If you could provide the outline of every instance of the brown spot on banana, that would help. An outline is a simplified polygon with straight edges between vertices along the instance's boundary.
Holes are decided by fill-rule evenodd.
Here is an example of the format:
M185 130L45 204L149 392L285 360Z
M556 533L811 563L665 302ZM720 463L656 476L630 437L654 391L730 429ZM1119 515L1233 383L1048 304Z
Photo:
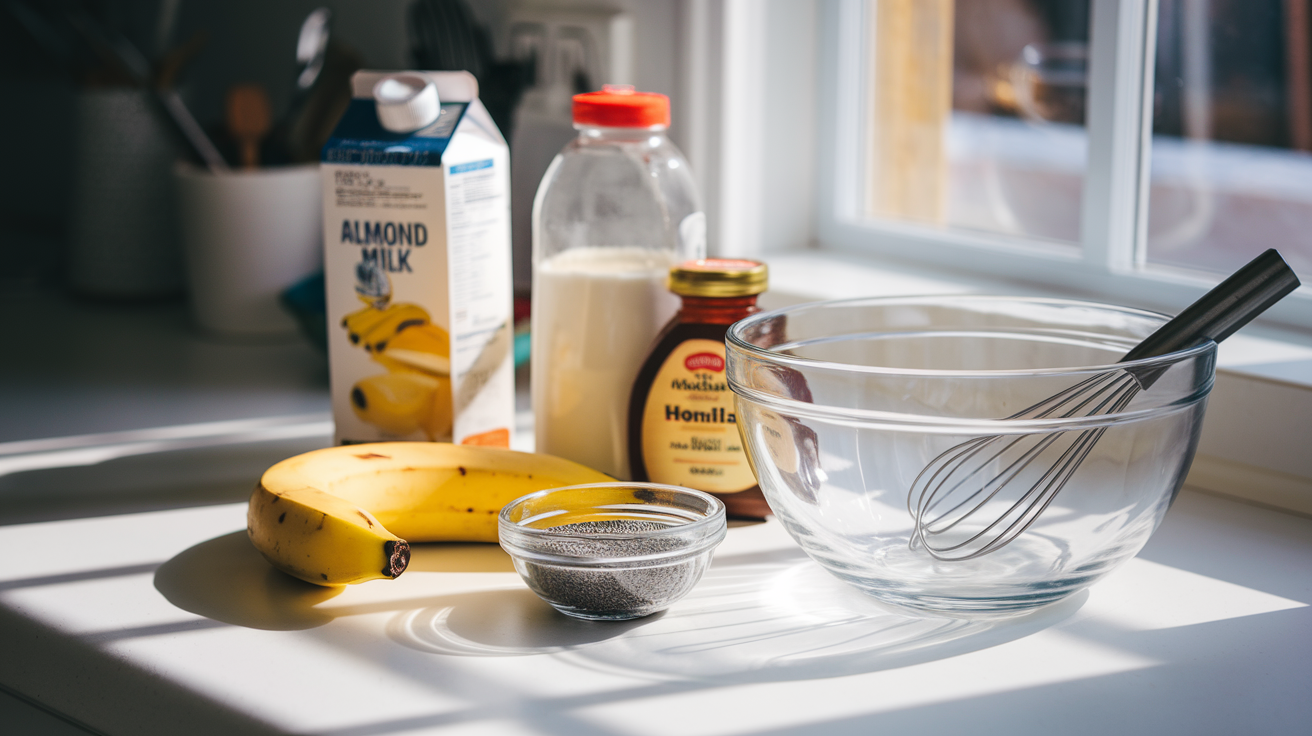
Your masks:
M281 524L285 522L286 512L284 512L279 516L278 521Z
M368 460L375 459L390 459L390 456L370 452L355 455L355 457L362 459Z
M362 511L357 509L356 512L359 516L365 520L370 528L374 527L373 521L367 514Z
M322 530L324 526L326 519L326 513L321 514L321 519L315 531Z
M467 475L467 470L466 468L462 466L458 466L457 468L461 476L463 476Z

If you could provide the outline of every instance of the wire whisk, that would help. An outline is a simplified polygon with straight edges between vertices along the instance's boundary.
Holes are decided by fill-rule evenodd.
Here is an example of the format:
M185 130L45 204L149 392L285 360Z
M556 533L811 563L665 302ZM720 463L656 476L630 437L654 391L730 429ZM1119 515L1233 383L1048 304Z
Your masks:
M1107 430L1105 425L1090 428L977 437L954 446L931 460L914 479L908 494L908 510L915 524L909 544L942 561L962 561L977 558L1007 546L1035 523L1069 483ZM1149 389L1170 366L1159 363L1132 365L1137 361L1162 356L1209 339L1218 343L1301 285L1297 277L1275 250L1271 248L1218 285L1136 346L1120 360L1127 366L1100 373L1008 417L1002 421L1084 418L1113 415L1125 410L1139 393Z

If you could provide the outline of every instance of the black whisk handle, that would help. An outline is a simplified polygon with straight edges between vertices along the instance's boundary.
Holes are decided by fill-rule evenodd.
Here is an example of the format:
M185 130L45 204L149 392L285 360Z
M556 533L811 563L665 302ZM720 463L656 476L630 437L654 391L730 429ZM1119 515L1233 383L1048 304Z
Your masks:
M1122 362L1159 356L1188 347L1205 338L1220 342L1300 286L1299 279L1275 249L1269 249L1222 282L1161 327L1125 355Z

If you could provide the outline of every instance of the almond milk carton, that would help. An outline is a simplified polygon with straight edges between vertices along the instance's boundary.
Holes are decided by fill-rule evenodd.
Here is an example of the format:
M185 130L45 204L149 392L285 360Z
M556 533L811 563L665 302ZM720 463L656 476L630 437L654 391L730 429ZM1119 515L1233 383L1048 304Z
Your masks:
M478 97L475 79L465 72L360 72L353 75L353 99L323 150L325 268L332 398L338 444L393 440L425 440L508 447L514 418L508 148Z

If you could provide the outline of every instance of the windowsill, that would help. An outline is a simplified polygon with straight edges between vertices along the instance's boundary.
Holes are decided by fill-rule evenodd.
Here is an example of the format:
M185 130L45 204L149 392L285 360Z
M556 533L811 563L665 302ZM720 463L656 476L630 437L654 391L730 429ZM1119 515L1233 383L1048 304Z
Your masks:
M1308 431L1312 423L1312 336L1253 324L1219 345L1218 371L1196 458L1186 483L1193 487L1300 514L1312 515L1312 454L1306 451ZM1033 283L1009 282L963 273L951 273L891 262L866 254L824 249L769 254L771 289L761 300L762 307L771 309L814 300L922 294L986 293L1087 298L1082 295L1059 292Z

